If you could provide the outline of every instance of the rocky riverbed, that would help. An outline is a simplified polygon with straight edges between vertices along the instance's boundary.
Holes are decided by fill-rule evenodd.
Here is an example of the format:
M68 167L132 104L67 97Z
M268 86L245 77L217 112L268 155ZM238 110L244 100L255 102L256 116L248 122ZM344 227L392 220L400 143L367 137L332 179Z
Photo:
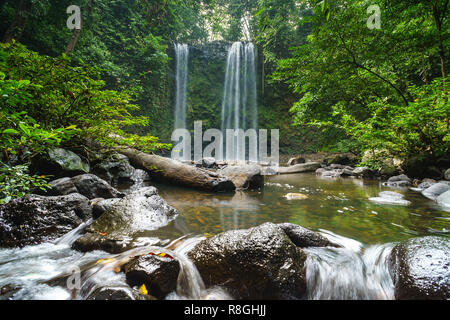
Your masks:
M45 298L68 299L305 299L448 299L450 290L450 242L445 233L440 235L410 235L403 240L369 245L320 229L311 230L295 223L282 222L250 223L248 228L233 227L214 234L204 233L190 234L183 206L176 202L164 188L163 197L145 172L134 168L124 156L117 155L103 162L75 167L74 175L66 166L66 174L51 182L52 188L45 194L25 196L0 207L0 299L36 299ZM382 191L377 197L367 197L366 202L373 202L381 206L409 206L411 201L403 198L402 191L408 190L444 208L448 206L450 183L446 180L413 180L403 174L388 179L382 186L393 191ZM244 198L231 206L234 211L244 204L243 212L252 210L252 194L264 193L267 166L249 165L235 167L206 160L196 166L218 171L247 193L233 195ZM322 179L363 179L368 170L339 164L309 164L307 172L313 171ZM67 282L72 274L67 272L67 266L77 266L81 277L80 288L67 288ZM223 215L224 199L229 196L225 194L210 205L203 200L195 208L217 208L215 215ZM301 197L289 197L283 201L292 203L313 201L314 193L304 189ZM207 216L195 214L199 224L206 224ZM41 263L55 271L45 274L38 270L44 267ZM303 163L291 163L296 171ZM33 281L27 275L32 272L36 275ZM266 202L260 205L271 206L274 202ZM285 184L288 191L296 187ZM286 175L297 178L293 172ZM80 174L79 170L89 168Z

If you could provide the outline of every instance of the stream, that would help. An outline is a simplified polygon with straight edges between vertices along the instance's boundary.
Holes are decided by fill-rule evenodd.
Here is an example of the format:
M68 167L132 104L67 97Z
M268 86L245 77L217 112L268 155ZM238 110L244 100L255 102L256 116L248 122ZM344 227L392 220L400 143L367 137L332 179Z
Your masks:
M256 192L238 192L234 194L213 194L156 184L162 198L179 210L180 216L166 227L139 237L143 246L118 255L97 251L83 253L70 249L71 245L82 233L89 221L54 242L20 248L0 250L0 288L8 288L10 292L0 297L18 300L65 300L70 299L83 300L99 287L127 287L124 273L114 271L132 257L150 252L164 252L178 260L181 268L176 291L168 295L165 299L190 299L223 300L234 299L220 287L206 288L200 275L195 266L187 257L186 253L202 239L228 230L249 228L267 222L291 222L318 232L343 248L308 248L304 250L308 257L306 263L307 299L394 299L393 284L387 268L387 258L395 242L419 236L440 234L448 237L450 228L450 212L416 192L405 189L393 190L382 186L380 181L349 179L324 179L311 174L294 174L266 177L265 190ZM402 194L406 200L410 201L410 205L393 205L376 203L367 199L377 196L381 191L394 191ZM79 287L73 291L68 288L69 279L75 272L80 272ZM289 200L284 196L289 193L302 193L308 198L300 200ZM175 241L179 245L171 246Z

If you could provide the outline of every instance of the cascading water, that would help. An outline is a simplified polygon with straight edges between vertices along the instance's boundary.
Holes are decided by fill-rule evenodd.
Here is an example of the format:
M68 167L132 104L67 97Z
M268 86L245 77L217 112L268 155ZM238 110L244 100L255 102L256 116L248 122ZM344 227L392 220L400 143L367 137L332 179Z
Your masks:
M342 246L342 248L308 248L304 249L308 257L306 261L306 274L307 288L306 299L311 300L390 300L394 299L394 286L389 272L388 263L388 259L394 244L375 245L365 248L357 241L336 235L329 232L322 232L322 234L334 242Z
M226 137L226 129L242 130L253 129L257 130L258 123L257 104L257 88L256 81L255 48L253 43L249 43L235 42L230 48L228 54L222 108L221 124L224 137ZM234 149L225 151L225 160L235 160L242 161L246 160L246 149L240 145L246 141L241 141L238 137L234 137ZM258 162L257 153L257 143L249 143L248 160Z
M176 66L176 95L175 99L174 122L175 129L185 129L187 125L186 121L187 107L187 93L188 71L189 49L188 44L175 44Z

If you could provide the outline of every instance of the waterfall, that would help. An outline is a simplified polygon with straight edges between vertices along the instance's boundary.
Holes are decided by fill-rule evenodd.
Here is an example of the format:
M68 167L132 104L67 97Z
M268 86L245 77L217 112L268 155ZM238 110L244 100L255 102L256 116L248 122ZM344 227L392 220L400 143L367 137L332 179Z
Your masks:
M222 107L221 124L224 137L226 137L226 129L242 130L253 129L257 130L258 123L257 106L257 93L255 55L255 48L253 43L234 42L228 53ZM242 140L235 136L234 139L234 144L231 150L227 149L225 156L226 160L237 160L241 161L246 160L246 151L248 151L248 160L253 161L257 161L257 143L250 143L249 149L244 148L245 144L245 138Z
M189 48L187 44L175 44L176 66L176 87L175 108L174 117L175 121L174 123L175 129L186 128L186 118L187 108L186 104L187 96L188 66L189 52Z

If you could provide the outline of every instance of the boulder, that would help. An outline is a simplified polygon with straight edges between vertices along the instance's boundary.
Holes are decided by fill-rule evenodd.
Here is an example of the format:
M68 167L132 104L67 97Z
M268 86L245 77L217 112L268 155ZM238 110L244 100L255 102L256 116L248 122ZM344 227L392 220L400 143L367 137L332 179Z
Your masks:
M411 182L406 180L404 181L388 181L381 184L384 186L394 188L405 188L409 186L411 186Z
M119 301L125 300L123 301L130 300L142 300L137 293L130 288L125 286L121 287L102 287L98 288L91 293L85 300L102 300L100 301L109 300L116 301L121 300Z
M388 182L393 182L408 181L411 185L412 180L407 176L403 174L395 176L389 178L387 181Z
M188 254L200 273L207 287L218 285L224 287L235 299L297 299L302 298L306 290L305 272L304 265L306 258L306 254L294 244L280 227L271 223L266 224L246 230L238 230L228 231L202 241L195 246Z
M79 175L72 178L63 178L55 180L50 182L51 188L47 193L49 195L66 195L72 193L79 193L90 199L101 198L107 199L112 198L119 198L125 195L111 186L104 180L92 174L82 174L84 175Z
M48 197L37 195L29 195L19 199L15 199L7 204L0 206L0 247L22 247L26 245L32 245L57 239L72 230L91 217L92 209L88 199L82 195L74 193L69 195L61 196L52 196Z
M171 221L178 215L177 210L170 206L160 197L156 188L152 187L147 187L139 190L128 195L113 205L108 211L104 212L101 216L85 229L85 234L73 243L73 248L83 252L95 250L101 250L112 253L120 253L131 249L133 238L142 232L155 230L167 225Z
M199 167L209 168L213 168L217 166L216 159L212 157L205 157L196 163L196 166Z
M337 178L341 177L343 173L343 169L338 169L326 170L326 168L324 172L323 170L320 174L322 177L329 178Z
M318 233L312 231L303 227L290 223L284 223L276 225L284 231L289 238L296 246L301 248L314 247L325 247L329 246L334 247L340 247L339 245L332 243L326 238Z
M264 177L262 173L261 167L257 165L245 165L243 166L228 166L218 171L218 173L228 178L233 182L237 189L259 189L264 187Z
M130 165L129 160L125 155L119 154L115 154L95 165L92 170L92 172L106 181L111 184L133 183L133 176L136 169Z
M450 242L448 238L433 236L428 237L414 238L398 244L394 247L389 258L389 268L395 287L395 297L399 300L407 300L450 299Z
M120 198L102 199L102 198L92 203L91 201L92 209L92 215L94 219L98 219L101 215L112 208L112 206L121 200Z
M416 187L419 189L424 190L428 188L437 183L436 180L432 179L425 179Z
M88 163L84 161L76 154L72 151L60 148L56 148L49 151L47 158L39 157L35 157L32 161L30 167L30 171L37 174L51 175L57 178L64 177L72 177L80 174L89 173L90 167Z
M432 200L434 200L442 194L450 190L450 185L447 184L442 182L439 182L426 189L422 191L422 194L426 197Z
M353 170L353 174L356 176L359 176L366 177L370 171L370 169L368 167L364 166L362 167L358 167Z
M308 162L307 163L299 164L288 167L279 167L278 169L278 173L281 174L290 174L308 172L314 172L319 168L321 167L319 162Z
M444 176L445 180L446 180L450 181L450 169L447 169L444 174Z
M436 201L441 205L446 207L450 207L450 190L443 193L436 198Z
M145 255L143 256L137 257L123 266L127 283L132 287L140 287L143 283L145 285L151 295L159 299L163 299L170 293L176 290L177 286L177 281L180 270L180 266L178 261L170 257L161 257L153 255Z

